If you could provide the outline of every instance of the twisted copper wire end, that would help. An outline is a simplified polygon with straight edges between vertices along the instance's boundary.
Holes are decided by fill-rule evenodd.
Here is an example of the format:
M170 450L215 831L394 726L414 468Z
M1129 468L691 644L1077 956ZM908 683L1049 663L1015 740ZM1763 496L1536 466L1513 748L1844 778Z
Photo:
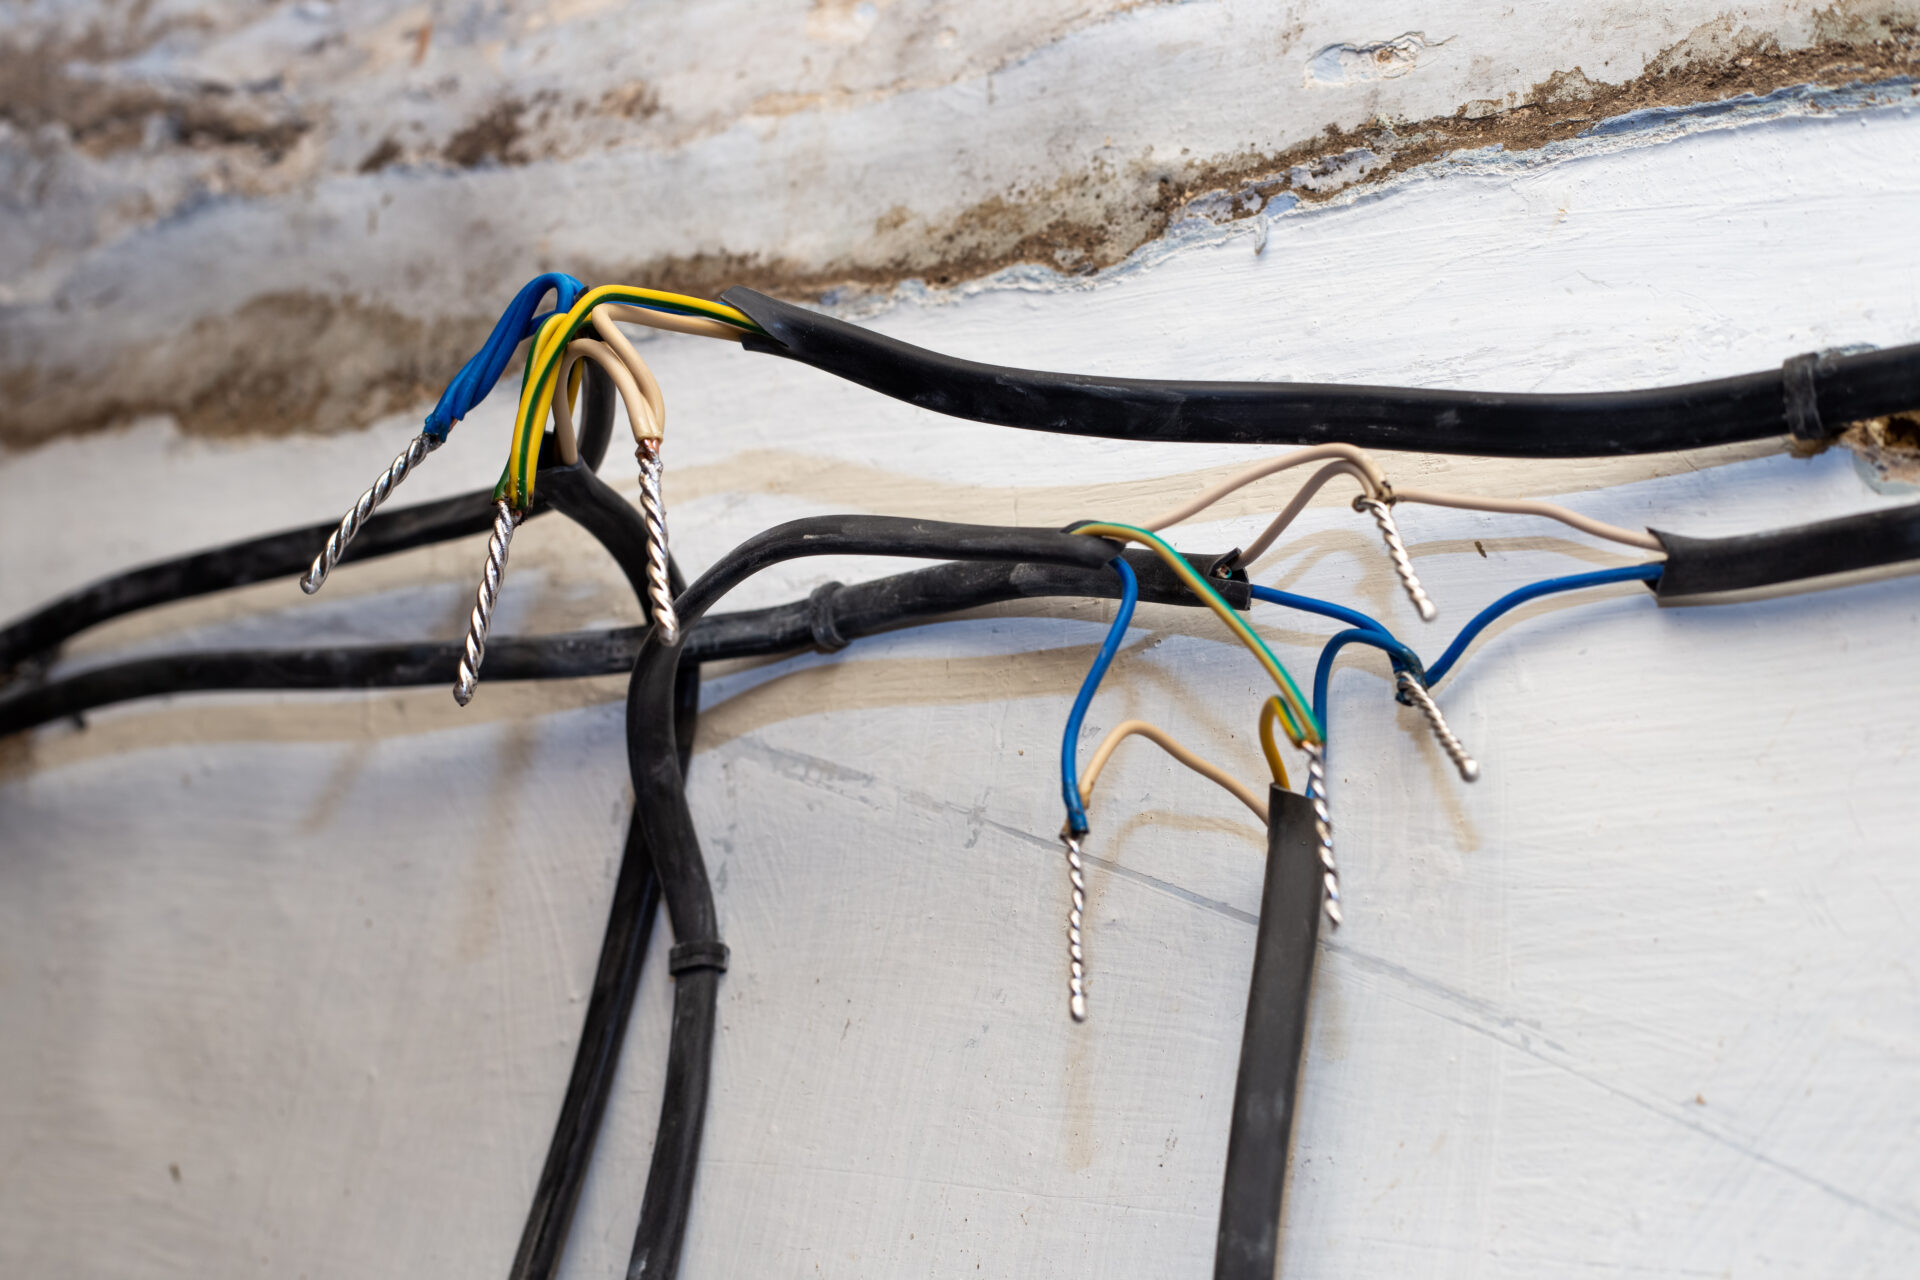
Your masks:
M345 515L300 581L303 592L310 595L318 591L331 571L341 559L347 546L372 514L415 467L430 453L439 447L442 441L423 432L415 437Z
M1479 777L1479 766L1451 730L1440 709L1424 683L1407 671L1399 671L1397 675L1397 683L1403 696L1424 713L1439 744L1453 762L1463 781L1471 783Z
M1084 1022L1087 1017L1087 1003L1085 991L1085 971L1082 933L1085 905L1085 887L1079 838L1063 830L1060 837L1066 849L1071 888L1071 905L1068 917L1070 1015L1075 1022Z
M640 504L647 533L647 576L654 623L662 643L670 646L678 642L680 629L671 589L668 542L662 486L663 467L658 439L646 439L635 449L640 472Z
M504 499L496 502L494 522L488 545L487 555L460 661L453 696L459 705L466 706L474 695L494 610L502 584L512 537L519 518Z
M1354 499L1353 509L1371 514L1380 531L1395 569L1401 580L1406 593L1423 621L1433 621L1437 616L1437 607L1425 591L1417 576L1388 504L1376 498L1364 494Z
M1324 895L1323 906L1329 924L1336 929L1342 924L1339 875L1334 858L1331 821L1326 796L1327 785L1323 745L1310 742L1302 745L1307 757L1308 780L1306 794L1311 802L1314 816L1319 858L1322 866Z

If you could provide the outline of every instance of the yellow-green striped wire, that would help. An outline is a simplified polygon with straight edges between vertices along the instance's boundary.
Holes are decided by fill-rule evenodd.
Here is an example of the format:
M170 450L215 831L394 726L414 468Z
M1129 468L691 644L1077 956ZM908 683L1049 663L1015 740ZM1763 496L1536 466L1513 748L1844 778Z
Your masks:
M1108 522L1090 522L1074 528L1075 533L1136 542L1155 552L1196 595L1232 630L1268 671L1280 690L1282 726L1295 746L1324 741L1320 724L1290 674L1259 637L1219 594L1177 551L1151 532L1128 525Z

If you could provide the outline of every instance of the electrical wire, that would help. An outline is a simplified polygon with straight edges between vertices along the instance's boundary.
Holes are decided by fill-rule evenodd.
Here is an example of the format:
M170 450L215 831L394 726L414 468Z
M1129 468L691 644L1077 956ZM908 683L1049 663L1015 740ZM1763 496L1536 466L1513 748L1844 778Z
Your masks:
M1445 678L1479 634L1502 615L1524 604L1547 595L1608 584L1637 581L1657 584L1665 568L1664 563L1654 562L1627 566L1549 579L1531 584L1509 593L1485 608L1462 628L1437 662L1427 669L1425 681L1430 687Z
M1258 736L1263 754L1268 764L1273 783L1283 789L1290 789L1290 782L1283 757L1274 735L1274 724L1283 711L1277 697L1270 697L1263 702L1258 722Z
M651 631L634 665L626 706L635 802L651 846L675 938L670 965L677 978L665 1085L652 1157L627 1272L629 1280L655 1280L676 1274L691 1203L708 1095L720 973L727 963L711 887L677 759L664 741L676 721L670 688L686 635L717 601L750 576L774 564L805 556L849 554L973 560L1024 560L1095 570L1112 561L1121 549L1100 539L1042 529L999 528L874 516L834 516L797 520L764 532L739 545L692 584L674 603L683 623L681 643L665 644L658 629Z
M901 342L743 287L722 294L764 331L742 338L746 350L785 357L932 411L987 423L1076 435L1158 442L1315 445L1338 441L1364 447L1503 457L1581 457L1649 453L1790 435L1807 440L1827 439L1848 422L1908 411L1920 404L1920 346L1794 357L1778 368L1730 378L1650 389L1586 393L1517 393L1272 382L1207 382L1113 378L1044 372L966 361Z
M565 273L549 272L536 277L523 287L503 313L482 348L464 364L449 383L424 423L423 431L439 441L488 394L501 377L515 347L536 330L535 307L550 290L555 293L558 307L563 311L570 308L587 287L579 280Z
M1417 489L1396 488L1393 492L1393 503L1413 503L1494 513L1536 516L1551 519L1593 536L1641 549L1660 552L1664 547L1650 531L1633 531L1586 516L1557 504L1535 500L1494 498Z
M621 285L606 285L587 290L565 311L539 330L529 355L502 494L518 510L531 501L534 490L536 442L556 387L556 374L561 354L596 307L604 303L620 303L635 309L630 314L645 321L652 314L698 318L719 323L727 336L736 338L759 331L757 324L735 307L685 295Z
M1121 742L1130 736L1141 736L1152 742L1181 764L1225 789L1266 823L1269 809L1251 789L1220 768L1199 757L1157 726L1143 720L1129 719L1111 729L1092 756L1079 787L1079 798L1082 806L1090 804L1093 790L1108 760Z
M1089 829L1078 775L1077 752L1079 738L1085 715L1098 688L1125 638L1138 600L1138 580L1125 558L1117 557L1111 562L1122 583L1122 593L1114 620L1081 685L1066 721L1060 755L1063 798L1067 813L1067 829L1074 835L1085 834Z
M1209 583L1157 535L1137 527L1108 522L1087 522L1074 527L1075 533L1114 538L1141 543L1159 555L1246 646L1269 672L1281 692L1283 724L1291 740L1297 745L1319 739L1319 727L1313 714L1290 675L1257 634L1235 614Z
M1262 479L1312 462L1335 459L1334 467L1323 468L1320 475L1330 479L1340 464L1360 481L1363 490L1371 496L1384 497L1387 488L1385 479L1372 459L1364 450L1345 444L1327 444L1294 451L1256 463L1232 475L1189 500L1140 523L1142 529L1158 532L1189 519L1241 489Z
M604 343L584 338L569 344L567 358L562 370L562 379L571 379L580 360L589 359L607 373L617 388L636 438L651 430L657 434L657 419L650 399L644 395L629 364L613 349ZM570 406L571 394L555 397L552 404L552 418L559 461L569 464L579 460Z

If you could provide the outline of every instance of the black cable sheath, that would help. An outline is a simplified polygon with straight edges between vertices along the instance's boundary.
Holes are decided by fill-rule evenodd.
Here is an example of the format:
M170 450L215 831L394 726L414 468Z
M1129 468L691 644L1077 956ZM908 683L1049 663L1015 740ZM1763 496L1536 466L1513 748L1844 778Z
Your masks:
M133 611L304 572L340 522L336 519L143 566L99 581L56 600L0 630L0 674L51 649L78 632ZM378 511L367 520L342 557L342 564L388 555L492 529L495 503L491 491L479 491L414 506ZM604 456L610 438L616 394L605 372L589 362L579 436L580 468L592 473ZM543 514L555 504L544 487L548 472L543 471L528 518Z
M1269 848L1227 1152L1214 1269L1215 1280L1274 1280L1279 1228L1300 1062L1305 1041L1323 889L1311 800L1274 785L1270 792Z
M244 691L309 691L394 688L452 684L462 648L458 643L405 643L299 649L232 650L157 656L110 664L0 695L0 737L114 703L169 694ZM691 628L683 647L685 660L698 662L770 656L808 647L823 624L848 641L925 618L1009 600L1060 597L1117 598L1120 584L1113 573L1030 563L952 562L814 594L803 600L761 609L710 615ZM500 636L489 639L484 673L487 682L583 678L630 672L646 630L643 626L528 637ZM1130 550L1124 554L1137 573L1142 602L1197 607L1200 603L1151 551ZM1232 578L1210 578L1228 604L1244 611L1251 601L1244 573ZM1186 555L1196 568L1207 572L1225 556Z
M1456 454L1537 458L1641 454L1788 435L1787 384L1781 369L1662 388L1600 393L1507 393L1280 382L1200 382L1114 378L1024 370L958 359L896 340L740 286L722 295L769 334L743 338L745 349L779 355L935 412L992 424L1103 438L1189 443L1353 444L1365 447ZM1818 420L1831 426L1920 407L1920 344L1847 355L1824 354L1808 369Z
M1920 560L1920 503L1869 511L1785 529L1721 538L1694 538L1652 529L1668 557L1654 591L1661 603L1679 603L1691 598L1762 590L1795 582L1860 573Z
M660 899L651 850L637 812L632 816L571 1073L509 1275L511 1280L552 1280L557 1275L614 1081ZM650 625L652 612L647 583L647 534L641 515L591 471L583 456L582 463L547 468L540 474L540 489L558 509L593 535L618 563ZM698 663L682 662L674 674L672 694L674 708L673 747L683 773L690 762L699 701ZM677 592L683 585L677 566L669 562L670 581ZM627 724L631 755L635 725Z
M683 628L681 644L665 646L650 632L634 665L627 708L636 807L653 853L678 951L692 947L724 956L710 884L684 788L683 773L659 726L672 724L671 682L687 633L718 600L747 577L775 563L809 555L860 554L969 560L984 559L1029 560L1094 570L1119 555L1120 548L1102 539L1050 530L961 525L878 516L827 516L788 522L746 541L709 570L675 601ZM689 1211L708 1095L719 976L715 967L694 967L681 971L676 985L673 1030L660 1122L628 1271L629 1280L651 1280L676 1274Z

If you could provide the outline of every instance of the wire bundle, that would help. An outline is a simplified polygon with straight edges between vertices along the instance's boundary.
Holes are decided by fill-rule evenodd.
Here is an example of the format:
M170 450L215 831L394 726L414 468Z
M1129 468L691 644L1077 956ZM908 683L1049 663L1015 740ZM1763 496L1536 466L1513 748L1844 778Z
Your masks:
M1074 1017L1084 1017L1080 853L1094 787L1121 742L1143 736L1268 820L1260 795L1144 720L1117 723L1080 771L1078 738L1142 600L1209 609L1267 673L1276 691L1260 703L1257 737L1275 785L1290 786L1279 737L1305 752L1323 907L1338 924L1325 779L1330 674L1338 653L1355 643L1386 653L1401 700L1420 709L1466 780L1478 773L1431 695L1491 623L1521 604L1555 593L1642 581L1664 602L1786 585L1920 561L1920 510L1906 508L1744 539L1699 540L1615 527L1549 503L1395 487L1353 438L1399 447L1537 456L1632 452L1815 429L1920 403L1920 347L1795 363L1782 372L1654 391L1571 397L1101 379L992 368L928 353L739 289L724 302L545 273L522 288L428 415L421 434L336 527L301 530L135 571L57 601L0 633L0 665L24 668L74 632L122 612L298 570L298 549L333 534L309 571L314 587L336 563L493 529L496 548L460 676L470 694L512 528L551 505L585 526L615 556L651 625L602 633L493 640L495 671L509 678L544 679L629 670L628 751L637 804L575 1067L512 1276L548 1280L556 1271L630 1009L656 901L664 900L674 929L675 1008L665 1095L629 1275L672 1276L677 1266L700 1144L720 975L728 961L684 791L701 661L826 645L992 601L1055 596L1117 599L1114 618L1067 715L1059 762L1074 905L1069 921ZM1258 463L1145 522L1085 521L1066 530L993 528L878 516L816 517L757 534L684 590L668 557L658 466L667 413L660 385L618 325L626 322L742 342L946 413L1017 426L1128 439L1283 441L1313 446ZM1545 519L1664 559L1544 580L1509 592L1472 617L1431 666L1378 620L1344 605L1245 582L1245 576L1327 483L1347 477L1358 487L1353 507L1375 521L1398 578L1424 619L1434 614L1394 520L1394 509L1417 503ZM373 688L445 680L464 651L444 644L337 650L161 656L0 691L0 734L116 700L159 692L240 688ZM399 512L376 512L390 491L491 391L522 341L529 342L507 463L495 490ZM711 608L746 577L782 560L819 553L936 558L944 563L767 609L715 615ZM1160 534L1264 477L1319 463L1245 552L1202 558L1179 554ZM1241 613L1254 600L1343 623L1321 647L1309 698ZM619 398L643 469L641 513L595 478Z

